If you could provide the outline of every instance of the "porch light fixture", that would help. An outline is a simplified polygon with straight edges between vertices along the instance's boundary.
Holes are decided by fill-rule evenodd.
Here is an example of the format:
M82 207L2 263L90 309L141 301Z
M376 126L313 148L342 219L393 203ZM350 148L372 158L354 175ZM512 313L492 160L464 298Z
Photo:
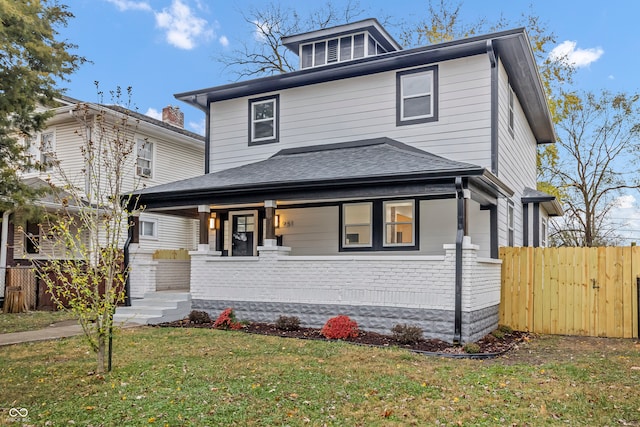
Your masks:
M216 228L216 215L217 214L213 213L210 215L209 222L209 228L213 230L214 229Z
M274 224L275 228L279 228L280 226L280 217L279 215L275 215L274 218Z

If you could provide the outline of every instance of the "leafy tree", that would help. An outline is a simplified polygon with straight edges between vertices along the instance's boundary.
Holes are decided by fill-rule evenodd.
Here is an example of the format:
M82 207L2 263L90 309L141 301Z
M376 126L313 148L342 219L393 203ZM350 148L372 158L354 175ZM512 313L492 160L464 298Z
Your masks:
M640 189L640 172L629 164L636 164L639 157L637 141L640 136L640 95L623 93L613 94L605 91L598 95L592 93L566 95L566 112L557 125L559 160L556 165L547 170L547 179L564 193L565 216L555 223L555 230L550 239L555 245L578 246L598 246L618 243L617 229L609 219L611 211L616 205L616 198L626 189Z
M25 185L19 178L20 171L33 166L25 151L25 147L19 143L19 136L30 135L42 129L49 115L47 111L37 111L38 106L53 106L55 97L60 95L56 85L58 81L65 81L86 59L69 52L77 46L58 39L58 26L65 26L73 16L64 5L60 5L56 1L0 0L0 210L22 205L35 196L37 191Z
M282 45L281 37L294 35L307 31L316 30L350 22L361 16L364 11L357 0L349 0L343 9L339 9L329 0L324 6L310 12L307 16L302 16L292 8L283 8L277 3L272 2L262 8L252 7L242 14L244 21L248 23L253 30L253 37L250 43L243 42L240 48L227 55L222 55L221 61L235 73L238 78L267 76L296 70L298 61L297 57Z
M48 233L36 243L40 254L49 255L47 260L36 264L39 276L43 278L54 301L60 309L69 310L78 316L87 341L97 357L96 373L104 373L107 344L112 336L113 314L118 303L124 301L124 287L128 272L122 249L128 227L127 221L131 213L128 208L136 154L136 144L135 135L139 121L130 114L130 109L120 107L122 94L119 89L112 93L116 105L109 108L79 104L73 113L79 124L79 130L75 133L84 140L77 156L82 156L85 166L82 172L84 188L77 188L78 177L69 176L59 162L54 157L51 186L62 209L48 216L46 226Z

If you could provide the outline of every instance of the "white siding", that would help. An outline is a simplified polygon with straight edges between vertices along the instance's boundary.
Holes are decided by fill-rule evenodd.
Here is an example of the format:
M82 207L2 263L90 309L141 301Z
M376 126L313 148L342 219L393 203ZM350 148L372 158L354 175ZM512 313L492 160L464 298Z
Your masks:
M141 213L140 220L145 220L156 221L157 231L157 238L151 238L140 236L140 248L149 250L166 249L183 249L192 250L197 248L195 240L198 232L198 221L196 220L169 215L162 215L150 213Z
M439 119L435 122L414 125L396 126L396 74L398 70L285 90L280 92L280 142L248 147L248 101L250 96L211 104L211 152L210 167L213 172L265 159L281 149L382 137L389 137L438 155L483 166L490 167L490 93L491 85L489 61L486 54L439 63Z
M283 236L283 245L292 248L291 255L326 255L338 253L339 239L339 206L334 206L300 209L281 209L277 211L282 225L276 229L276 234Z
M521 200L523 193L524 187L536 188L536 167L537 145L533 134L516 95L514 106L514 137L509 133L509 81L505 70L500 63L499 74L499 118L498 135L499 139L498 158L498 177L510 187L515 193L512 198L514 205L514 246L521 246L523 242L523 210ZM499 246L507 245L508 241L507 234L507 203L506 199L500 199L498 207L498 236Z

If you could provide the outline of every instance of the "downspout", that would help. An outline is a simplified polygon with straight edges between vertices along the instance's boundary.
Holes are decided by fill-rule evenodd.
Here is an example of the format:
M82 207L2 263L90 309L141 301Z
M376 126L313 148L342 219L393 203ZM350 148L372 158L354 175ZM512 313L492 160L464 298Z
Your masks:
M9 219L12 212L8 210L3 212L2 218L2 222L0 244L0 297L4 302L6 280L7 258L8 237L8 233Z
M462 259L462 249L465 230L464 227L465 222L464 207L464 192L462 178L457 176L455 180L457 207L457 228L455 246L455 300L454 323L454 335L453 342L457 344L461 343L462 339L462 274L463 270Z
M211 152L210 143L210 132L211 132L210 128L211 126L210 122L211 114L210 103L211 102L207 101L207 106L205 114L205 158L204 173L207 174L210 172L210 150Z
M487 40L487 53L490 61L491 69L491 134L490 138L491 148L491 170L497 177L498 173L498 118L499 114L498 105L499 100L498 85L499 80L497 55L495 53L492 40Z

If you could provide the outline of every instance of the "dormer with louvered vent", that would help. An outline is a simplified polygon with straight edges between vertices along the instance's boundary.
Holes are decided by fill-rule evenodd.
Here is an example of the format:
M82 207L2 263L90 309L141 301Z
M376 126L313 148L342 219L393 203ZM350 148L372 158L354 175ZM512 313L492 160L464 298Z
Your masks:
M385 30L375 18L287 37L282 38L283 45L298 55L300 59L299 68L305 69L323 66L391 52L403 49Z

